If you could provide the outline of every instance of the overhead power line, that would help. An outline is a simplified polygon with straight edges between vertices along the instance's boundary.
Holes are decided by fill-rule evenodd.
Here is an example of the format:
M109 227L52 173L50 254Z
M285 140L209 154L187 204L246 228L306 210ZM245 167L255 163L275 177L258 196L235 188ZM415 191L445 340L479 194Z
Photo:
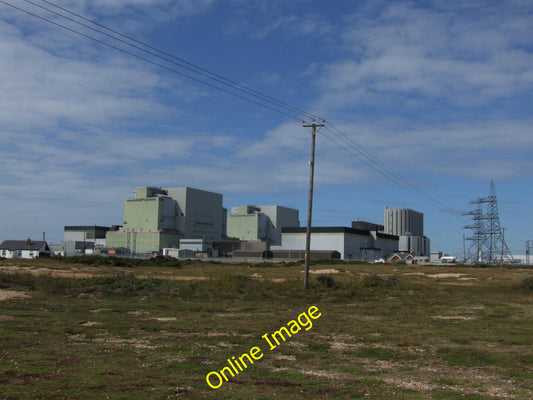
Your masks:
M48 23L90 40L201 84L303 123L313 120L323 120L325 125L323 132L324 136L355 158L390 181L431 203L443 211L453 214L457 214L443 203L433 197L418 185L400 174L334 125L315 115L300 108L248 87L235 81L171 54L165 51L127 35L73 11L47 0L34 1L30 0L23 0L28 4L48 13L46 16L10 3L4 0L0 0L1 3ZM75 29L57 21L72 23L80 28ZM102 36L95 38L94 33ZM89 31L80 31L81 27Z
M130 43L91 27L83 24L80 24L90 29L155 56L171 62L184 68L203 76L243 92L291 110L297 114L301 115L307 119L320 118L303 110L280 100L274 98L266 94L248 87L244 85L204 68L144 42L142 42L130 36L108 27L96 21L90 19L47 0L41 0L41 1L76 17L95 25L132 42ZM25 1L60 16L64 16L37 4L29 0L23 0ZM66 17L64 17L76 23L80 23L79 22ZM145 47L144 49L134 45L135 44ZM164 57L169 57L172 61Z
M372 169L380 174L393 183L398 185L429 202L433 203L439 209L447 213L456 215L458 213L434 197L414 182L406 178L397 172L365 148L332 124L326 121L326 125L324 129L330 133L323 135L327 138L348 153Z
M302 122L313 116L304 112L298 112L295 107L282 105L283 103L259 92L249 89L242 85L218 78L215 75L193 69L163 56L121 39L95 28L93 28L81 22L37 4L29 0L23 0L28 3L62 18L69 21L103 35L118 42L119 44L114 44L67 26L31 11L14 5L2 0L0 0L0 3L4 4L39 19L43 21L61 28L138 59L197 82L246 101ZM156 57L159 61L155 61L144 55L137 54L133 50L121 47L120 44L127 45L148 55ZM186 72L176 69L176 66L183 68ZM167 62L171 64L170 67L162 62ZM210 79L213 83L206 80L204 78ZM192 75L191 72L198 75Z

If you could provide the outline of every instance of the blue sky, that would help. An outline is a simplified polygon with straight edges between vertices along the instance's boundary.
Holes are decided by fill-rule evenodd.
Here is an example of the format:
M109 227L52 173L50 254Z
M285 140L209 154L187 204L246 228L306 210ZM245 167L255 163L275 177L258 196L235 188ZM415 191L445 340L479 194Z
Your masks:
M435 250L462 255L463 226L470 222L461 213L475 208L468 202L488 195L490 181L495 180L501 220L512 252L525 254L525 240L533 240L532 194L533 140L533 4L529 1L397 1L159 0L56 0L56 4L232 80L322 117L418 188L413 193L383 176L332 141L330 131L318 133L313 225L349 226L355 218L383 223L383 207L412 208L425 214L425 232ZM61 241L64 225L122 224L123 202L138 186L191 187L223 193L226 208L241 204L278 205L299 208L302 226L306 221L310 134L298 121L219 91L80 36L0 3L0 240L40 236L46 231L48 242ZM69 26L75 26L23 0L4 1Z

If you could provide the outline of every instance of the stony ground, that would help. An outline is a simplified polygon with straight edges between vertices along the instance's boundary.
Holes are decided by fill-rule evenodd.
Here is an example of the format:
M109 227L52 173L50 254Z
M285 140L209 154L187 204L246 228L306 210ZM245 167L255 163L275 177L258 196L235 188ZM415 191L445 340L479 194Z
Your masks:
M312 266L311 289L302 290L302 265L188 264L178 267L116 267L62 263L55 261L14 262L5 260L0 263L0 399L165 399L169 398L266 399L282 398L301 399L344 398L402 399L533 399L533 292L527 283L533 279L533 270L497 268L439 267L341 264ZM228 360L249 351L255 346L260 347L264 356L214 390L206 384L206 374L228 367ZM311 306L317 306L321 315L308 330L303 329L270 350L262 336L276 332Z

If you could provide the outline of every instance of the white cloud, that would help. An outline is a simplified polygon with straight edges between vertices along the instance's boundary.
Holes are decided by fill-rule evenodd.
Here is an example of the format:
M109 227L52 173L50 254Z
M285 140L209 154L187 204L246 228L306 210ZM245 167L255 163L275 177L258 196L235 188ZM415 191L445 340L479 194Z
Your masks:
M254 140L244 146L239 155L244 158L251 159L255 159L265 157L270 157L275 154L275 159L279 159L280 154L287 156L295 154L295 152L300 153L305 146L305 141L306 137L304 129L298 123L287 123L265 133L264 137L259 140Z
M148 21L153 21L159 23L168 21L185 16L195 15L207 11L215 2L215 0L81 0L66 0L61 2L60 6L64 8L85 16L89 15L95 18L112 19L115 25L117 23L123 26L128 26L137 28L141 28ZM58 9L47 5L46 7L55 11L59 11Z
M169 112L169 108L163 104L152 101L150 94L154 89L163 87L159 77L154 73L126 64L123 59L106 58L95 61L83 61L57 56L28 44L22 40L20 32L15 32L11 29L0 29L0 39L3 55L0 59L0 85L3 89L0 93L0 118L3 122L3 128L16 127L37 127L41 129L61 121L77 124L84 126L111 121L117 118L131 117L140 118L149 111L151 115L159 115Z
M204 41L206 57L242 81L269 85L268 94L294 93L289 102L299 105L307 99L317 99L311 107L336 125L391 168L424 187L438 187L440 180L528 177L531 170L532 128L530 94L533 82L531 6L520 12L516 2L500 3L497 9L461 2L400 3L396 2L342 2L352 13L303 7L308 2L256 1L231 0L216 10L223 13L200 19L200 14L214 9L217 1L125 1L67 1L60 4L138 38L157 30L166 34L149 41L168 44L167 27L183 20L192 34L171 45L192 47L203 28L194 27L194 22L210 23L209 34L228 34L227 25L233 24L233 41L216 41L222 48L213 49ZM0 137L0 201L3 225L14 229L23 226L58 226L81 223L121 223L123 199L137 186L154 185L165 187L186 185L223 193L226 199L257 196L276 202L278 198L291 199L294 206L306 205L309 171L310 133L297 123L275 122L251 107L235 108L226 96L195 84L63 30L12 11L0 17ZM358 183L379 186L387 200L410 207L411 199L396 198L389 181L324 137L326 132L318 132L315 186L345 211L355 206L343 196L360 199L362 192L345 194ZM240 65L255 56L260 58L253 68ZM285 56L274 58L268 50Z
M324 18L317 14L307 13L302 15L298 14L284 15L280 15L268 20L268 22L259 26L254 33L257 38L263 39L274 33L287 32L291 35L304 37L323 36L330 32L332 28L330 24Z
M337 48L339 52L337 57L309 70L316 76L320 92L314 108L329 119L345 121L341 129L380 159L405 176L414 178L428 173L431 180L440 174L471 179L510 178L527 176L530 172L533 122L528 111L531 100L529 94L533 88L533 25L527 23L531 18L531 7L521 8L514 4L507 3L492 7L460 2L447 2L426 4L382 2L372 6L368 4L346 18Z
M483 180L498 179L511 179L529 176L533 163L531 156L533 145L533 120L503 120L476 122L466 121L448 122L442 126L420 126L414 123L404 127L395 120L373 123L353 123L340 126L339 129L368 151L372 159L379 159L397 172L411 180L426 175L426 179L434 180L436 176L443 176ZM372 176L378 176L372 168L346 153L346 157ZM334 137L343 147L348 148L345 143ZM328 151L334 152L336 148L332 145Z
M336 98L335 105L386 101L387 97L410 94L441 98L455 104L476 104L485 103L496 98L511 96L514 92L524 92L532 88L533 56L530 50L531 40L527 41L523 37L533 37L533 27L521 22L526 18L515 11L506 14L497 9L485 8L467 10L464 14L453 9L425 9L402 3L389 5L374 19L368 19L366 15L355 14L341 36L344 41L343 49L346 55L344 59L328 63L325 68L321 86L325 94L324 106ZM519 28L510 28L517 19Z
M158 165L164 163L175 165L189 161L194 147L205 135L185 135L186 131L167 123L170 119L183 114L186 110L176 108L199 94L175 77L164 79L159 71L59 29L55 29L17 13L8 23L0 20L0 88L0 201L2 212L3 235L23 236L18 230L31 226L40 226L37 230L77 223L121 223L122 199L137 186L159 179L166 174ZM172 106L165 103L167 94L175 97Z

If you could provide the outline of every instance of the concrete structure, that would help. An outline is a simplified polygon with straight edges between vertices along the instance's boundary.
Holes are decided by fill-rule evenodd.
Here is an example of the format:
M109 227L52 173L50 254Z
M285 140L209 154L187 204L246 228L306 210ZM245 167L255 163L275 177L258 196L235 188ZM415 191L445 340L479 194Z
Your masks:
M432 262L440 262L440 259L443 255L444 254L440 251L431 251L429 261Z
M200 239L180 239L179 249L187 249L196 252L201 252L201 253L210 251L213 247L213 242L208 240Z
M399 237L395 235L383 233L385 226L370 222L357 220L352 222L352 228L354 229L368 231L370 234L367 244L362 250L361 260L366 261L372 261L386 257L393 253L398 251L399 241Z
M311 227L311 251L331 252L336 251L339 253L342 260L359 260L373 262L378 259L385 258L398 251L399 237L374 230L359 229L344 227ZM283 228L282 241L282 245L270 248L274 251L291 251L296 252L305 250L306 228L290 228Z
M414 252L416 256L430 256L430 239L424 236L424 230L423 213L410 209L394 209L385 207L384 216L384 233L399 236L399 245L398 250L401 252Z
M228 237L232 237L242 240L258 240L267 241L273 245L281 245L282 231L283 227L300 227L299 210L280 206L262 206L246 205L242 206L232 207L231 213L228 217L227 228Z
M305 257L305 250L272 250L272 259L277 260L291 261L292 260L303 260ZM310 253L310 260L337 260L341 259L341 255L338 251L334 250L333 251L329 250L325 251L312 250Z
M162 255L164 256L173 257L178 259L189 258L193 258L195 257L197 252L193 250L187 249L163 248L165 249L162 249Z
M109 227L93 225L84 225L80 226L64 226L64 239L61 243L62 249L61 253L65 256L71 256L88 254L92 253L97 248L104 248L105 246L106 235L108 231L119 229L116 227Z
M430 241L428 237L410 236L403 235L399 237L399 251L412 253L413 251L416 256L430 256Z
M65 248L64 244L50 244L49 246L53 255L56 256L65 256Z
M352 225L351 227L355 229L365 230L374 231L384 232L384 226L370 222L364 221L358 219L354 221L352 221Z
M5 240L0 245L0 257L7 258L23 258L30 259L42 257L49 257L53 255L51 250L46 241L33 241L29 238L25 240Z
M135 192L134 198L126 199L124 205L124 220L123 227L117 232L108 232L106 236L106 247L115 248L127 248L132 253L148 253L166 248L179 248L180 239L203 239L209 241L219 241L225 236L226 222L226 211L222 205L222 195L215 193L186 187L170 188L138 187Z
M111 228L109 227L93 225L89 225L85 226L64 226L64 241L88 241L92 242L96 244L105 244L105 240L106 234Z
M424 236L423 223L423 214L411 209L394 209L385 207L384 216L384 232L390 234L400 236L405 235L420 236Z
M370 231L344 227L311 227L311 250L316 251L338 251L342 260L362 260L369 253L365 250L370 248L372 252L371 257L380 252L380 249L375 248L373 239ZM284 228L282 236L282 247L278 248L274 250L305 250L306 234L306 228Z
M386 234L382 232L374 231L370 231L370 239L368 247L363 250L362 260L367 261L374 261L381 258L385 258L398 250L399 242L399 237L395 235Z

